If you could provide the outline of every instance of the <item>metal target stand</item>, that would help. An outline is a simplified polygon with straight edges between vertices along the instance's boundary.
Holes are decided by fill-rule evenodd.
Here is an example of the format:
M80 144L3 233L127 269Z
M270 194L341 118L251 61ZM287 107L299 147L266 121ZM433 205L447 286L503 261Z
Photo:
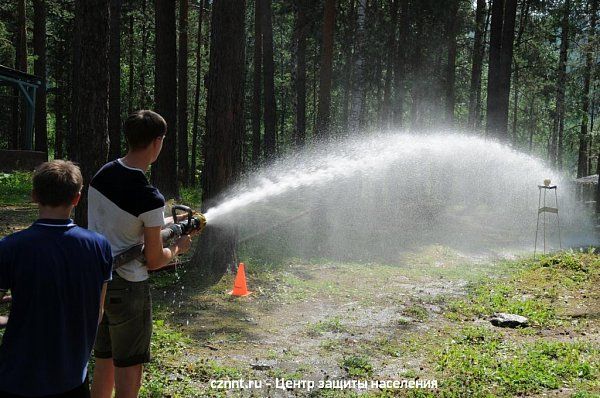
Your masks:
M542 220L543 232L543 253L546 254L546 213L556 214L556 220L558 232L559 244L559 248L562 249L562 244L561 240L559 215L558 206L557 189L557 185L538 185L539 192L538 205L538 209L536 231L534 249L534 260L537 251L537 247L540 221L540 215L543 214ZM555 207L550 207L546 206L546 198L548 190L554 190L555 196ZM542 200L542 190L543 192L543 203Z

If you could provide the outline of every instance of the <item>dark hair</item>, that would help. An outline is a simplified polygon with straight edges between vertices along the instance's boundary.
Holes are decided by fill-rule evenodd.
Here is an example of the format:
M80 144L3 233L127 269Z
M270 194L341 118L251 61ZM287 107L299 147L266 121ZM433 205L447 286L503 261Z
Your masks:
M59 160L46 162L37 167L33 175L33 190L37 202L41 205L56 207L69 205L81 190L83 184L83 180L81 172L78 166L69 161Z
M127 140L130 149L134 150L146 148L153 140L166 134L167 128L167 124L163 117L157 113L150 110L139 110L129 115L124 124L124 134Z

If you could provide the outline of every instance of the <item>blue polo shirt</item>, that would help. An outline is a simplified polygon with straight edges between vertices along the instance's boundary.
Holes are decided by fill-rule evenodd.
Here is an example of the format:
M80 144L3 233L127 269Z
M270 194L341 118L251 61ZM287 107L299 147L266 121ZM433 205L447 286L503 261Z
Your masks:
M64 393L77 387L84 382L87 372L87 366L97 331L102 285L111 278L112 258L110 244L103 236L79 227L69 220L39 219L28 228L0 240L0 289L11 289L12 301L9 321L0 348L0 391L30 397Z

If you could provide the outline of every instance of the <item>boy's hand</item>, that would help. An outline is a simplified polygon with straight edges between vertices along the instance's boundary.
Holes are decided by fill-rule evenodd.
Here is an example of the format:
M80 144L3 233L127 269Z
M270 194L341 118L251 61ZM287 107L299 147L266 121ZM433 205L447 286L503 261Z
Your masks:
M178 254L182 254L187 252L190 250L191 246L191 239L190 235L183 235L175 241L175 243L178 248Z

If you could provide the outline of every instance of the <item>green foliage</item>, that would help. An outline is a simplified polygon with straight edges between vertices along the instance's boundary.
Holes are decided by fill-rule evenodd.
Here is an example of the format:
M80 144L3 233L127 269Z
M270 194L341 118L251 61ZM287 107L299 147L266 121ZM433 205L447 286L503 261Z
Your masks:
M329 319L321 320L314 324L310 325L308 331L309 335L317 336L327 332L338 333L343 333L348 331L346 326L341 322L341 317L336 316Z
M474 397L522 395L538 393L546 389L556 389L576 383L583 380L588 381L596 380L600 370L598 366L600 355L600 351L590 343L554 342L542 341L520 344L506 341L496 332L480 327L470 327L462 330L449 341L442 350L436 352L437 368L444 375L441 386L449 396L469 396Z
M29 203L31 199L32 181L32 174L29 172L15 172L13 173L0 173L0 205L17 205Z
M415 319L419 321L423 321L427 319L428 317L428 313L426 309L421 305L418 304L414 304L404 309L403 314L407 316ZM399 319L399 324L401 324L403 319Z
M181 187L180 190L181 199L181 203L194 209L199 209L201 204L201 192L200 188L196 187Z
M344 368L350 378L370 378L373 374L373 367L369 361L366 357L358 356L351 356L343 359L340 367Z
M591 251L587 253L576 253L572 251L566 251L555 254L543 256L536 261L524 260L518 263L520 270L509 278L497 279L487 279L472 286L470 292L466 298L451 302L447 316L451 319L470 319L475 317L486 318L497 312L506 312L524 316L529 318L533 325L542 326L558 325L561 321L557 315L555 303L561 292L572 287L578 283L591 282L591 278L596 277L600 274L600 259Z
M199 382L206 382L212 379L234 379L242 377L243 373L235 368L221 365L216 362L203 359L185 358L193 343L191 339L167 324L162 320L156 320L153 324L152 352L153 358L152 362L145 368L140 397L155 398L168 396L173 398L199 396L204 394L198 388L195 383Z

